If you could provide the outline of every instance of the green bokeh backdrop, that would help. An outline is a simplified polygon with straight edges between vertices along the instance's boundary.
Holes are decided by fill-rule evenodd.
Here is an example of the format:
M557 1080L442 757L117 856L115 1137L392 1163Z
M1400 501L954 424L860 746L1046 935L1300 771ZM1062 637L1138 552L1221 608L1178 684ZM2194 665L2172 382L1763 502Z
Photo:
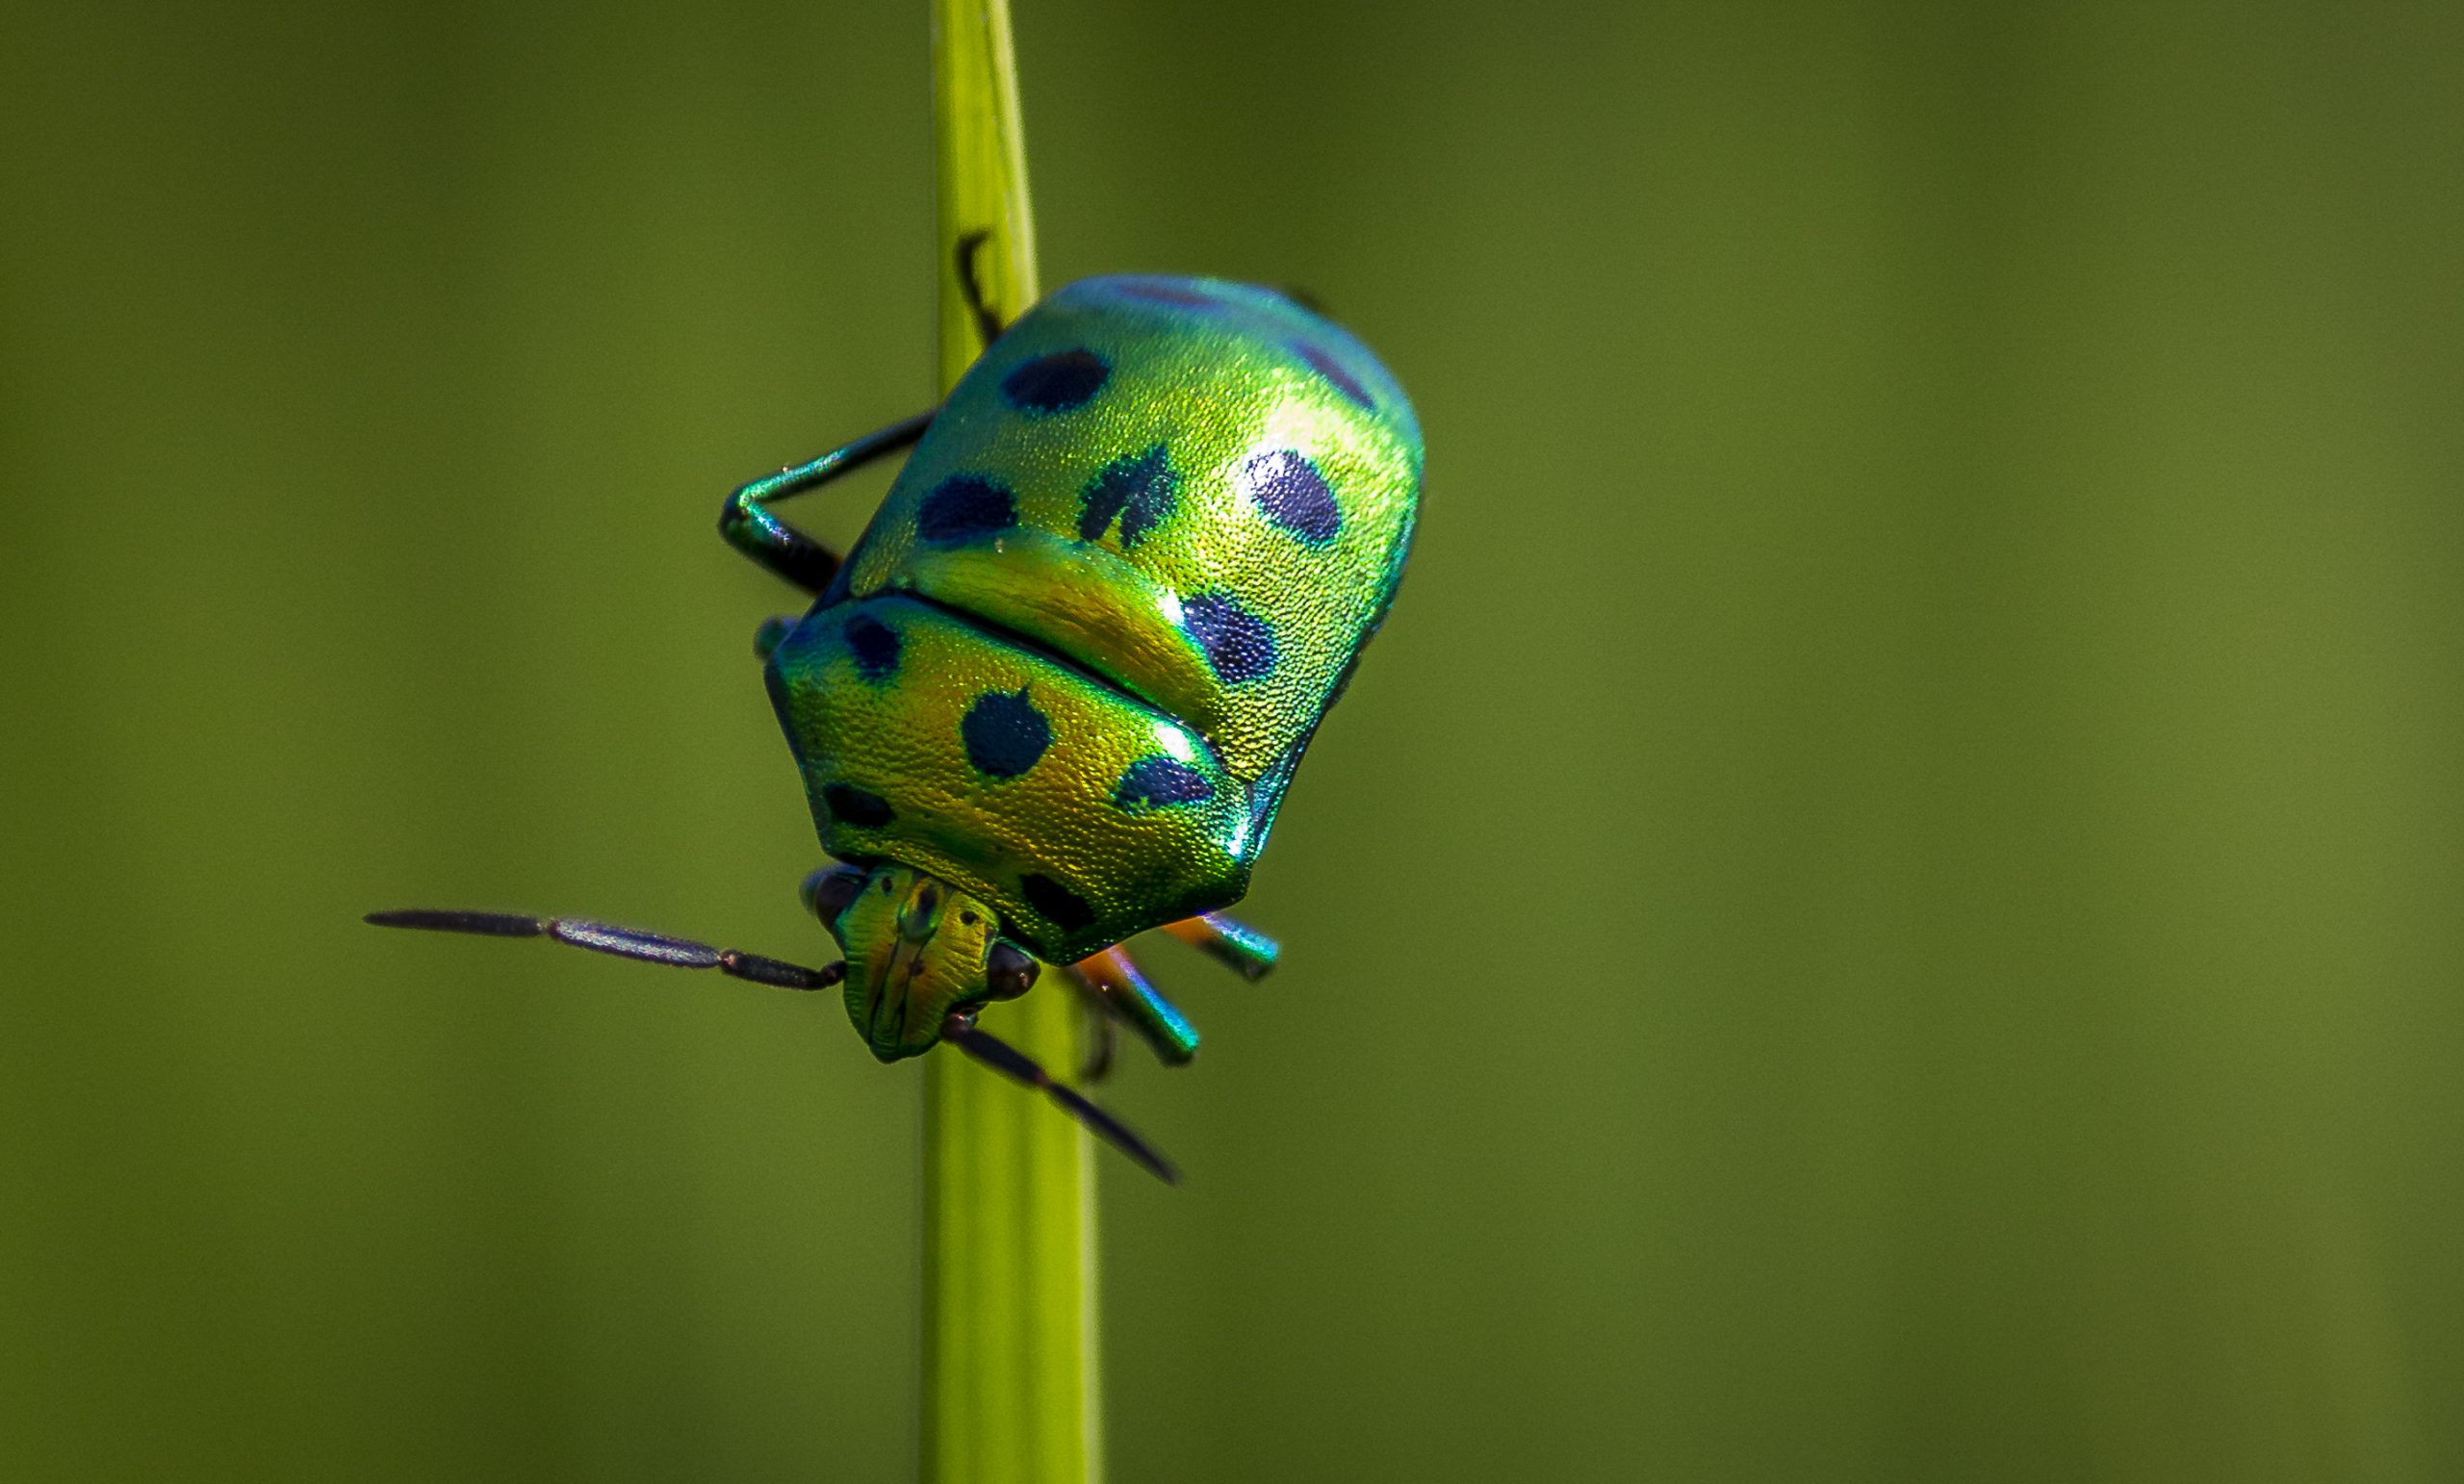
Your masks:
M1110 1094L1192 1171L1177 1192L1105 1163L1106 1408L1118 1480L2449 1480L2464 1475L2464 13L2451 6L1154 4L1018 0L1017 34L1047 282L1111 269L1199 270L1308 286L1381 350L1418 398L1431 449L1424 535L1394 619L1299 776L1249 905L1289 967L1248 987L1168 944L1154 959L1210 1037L1191 1071L1130 1064ZM355 914L406 902L586 911L793 956L826 951L790 889L816 852L748 646L783 596L711 532L726 485L920 407L931 390L929 152L921 5L38 5L0 39L0 1478L35 1480L881 1480L911 1467L918 1079L865 1057L834 1006L524 946L376 935ZM879 479L814 519L852 535Z

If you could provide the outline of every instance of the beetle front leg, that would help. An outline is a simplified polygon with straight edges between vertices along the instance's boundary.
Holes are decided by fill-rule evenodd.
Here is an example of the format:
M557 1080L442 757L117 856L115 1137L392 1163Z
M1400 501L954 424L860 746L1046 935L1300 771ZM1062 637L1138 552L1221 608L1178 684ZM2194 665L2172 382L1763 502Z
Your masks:
M1117 1041L1116 1011L1105 994L1086 977L1071 968L1061 976L1073 992L1084 1017L1083 1056L1078 1071L1080 1083L1094 1086L1107 1078L1114 1063Z
M765 509L768 503L812 490L885 455L911 447L924 435L937 408L899 422L813 459L738 487L726 499L719 521L719 529L730 544L775 575L818 597L827 588L841 563L838 555Z
M1109 1010L1097 996L1088 996L1088 1049L1080 1068L1080 1082L1091 1085L1100 1083L1107 1078L1115 1062L1117 1039L1116 1026Z

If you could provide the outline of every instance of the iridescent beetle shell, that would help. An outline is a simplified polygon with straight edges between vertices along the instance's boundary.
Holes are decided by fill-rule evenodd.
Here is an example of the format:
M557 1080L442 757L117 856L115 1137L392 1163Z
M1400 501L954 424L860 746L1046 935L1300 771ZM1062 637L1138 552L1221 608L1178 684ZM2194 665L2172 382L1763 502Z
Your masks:
M989 346L943 405L732 491L719 528L745 555L819 599L800 621L764 624L759 644L774 703L800 763L824 847L845 863L808 876L804 895L844 952L823 968L585 918L418 908L369 914L377 926L552 940L603 954L798 990L840 989L852 1021L876 1057L888 1062L948 1043L997 1073L1041 1091L1083 1126L1168 1182L1171 1164L1121 1121L976 1022L979 1006L1029 992L1041 958L1061 963L1104 1018L1130 1023L1170 1065L1192 1059L1197 1033L1141 974L1120 940L1160 926L1253 980L1275 962L1273 940L1212 910L1241 898L1300 755L1394 595L1413 530L1422 459L1420 432L1404 395L1371 354L1342 330L1273 292L1204 279L1104 277L1065 288L1004 331L986 308L972 268L981 233L957 243L960 283ZM766 507L911 445L909 462L848 561L779 521ZM1111 1037L1098 1028L1085 1076L1099 1075Z
M1002 930L1051 962L1073 962L1142 931L1238 901L1302 752L1396 592L1413 530L1423 457L1420 428L1402 390L1360 342L1275 292L1210 279L1117 275L1076 282L1047 297L1008 328L952 391L829 590L769 653L768 689L802 771L824 849L850 863L894 862L940 879L997 910Z

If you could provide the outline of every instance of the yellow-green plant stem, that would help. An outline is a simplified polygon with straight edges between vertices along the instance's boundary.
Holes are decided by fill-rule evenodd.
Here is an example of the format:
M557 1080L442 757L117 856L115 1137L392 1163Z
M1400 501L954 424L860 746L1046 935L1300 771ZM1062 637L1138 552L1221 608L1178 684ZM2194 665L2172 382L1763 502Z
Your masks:
M926 1059L922 1474L925 1484L1090 1484L1100 1475L1095 1314L1093 1180L1089 1135L1044 1100L946 1051ZM939 371L944 392L981 352L980 331L961 294L955 256L962 237L989 233L976 259L983 291L1004 323L1033 302L1038 287L1007 0L932 0L939 273ZM1076 1062L1077 1011L1067 991L1049 974L1036 993L988 1010L983 1025L1063 1074Z

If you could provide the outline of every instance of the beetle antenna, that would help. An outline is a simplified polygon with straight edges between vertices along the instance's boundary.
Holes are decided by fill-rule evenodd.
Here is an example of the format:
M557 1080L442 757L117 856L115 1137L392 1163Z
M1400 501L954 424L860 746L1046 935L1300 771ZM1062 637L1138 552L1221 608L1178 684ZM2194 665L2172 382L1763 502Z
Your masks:
M1177 1184L1177 1173L1172 1164L1119 1120L1070 1087L1052 1078L1037 1062L1000 1038L978 1029L963 1015L954 1015L944 1023L942 1038L982 1063L1022 1085L1040 1089L1086 1127L1168 1184Z
M371 925L504 937L549 937L564 944L636 960L691 969L716 969L736 979L793 990L816 990L835 986L846 977L844 960L816 969L735 949L722 949L697 941L578 918L549 917L453 909L401 909L369 913L363 919Z

